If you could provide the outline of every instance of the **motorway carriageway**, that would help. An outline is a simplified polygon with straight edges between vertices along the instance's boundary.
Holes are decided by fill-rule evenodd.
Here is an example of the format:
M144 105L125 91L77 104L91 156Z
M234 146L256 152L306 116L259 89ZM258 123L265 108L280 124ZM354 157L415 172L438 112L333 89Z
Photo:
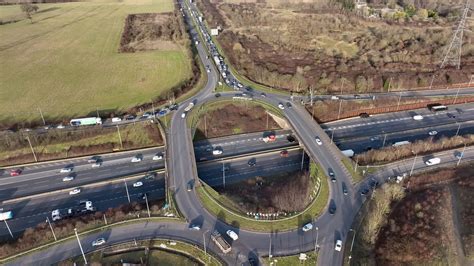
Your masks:
M29 227L34 226L45 221L46 217L51 218L51 211L55 209L63 209L76 206L78 201L83 200L91 200L98 211L103 211L113 207L128 203L124 181L123 179L117 179L112 181L104 182L101 184L91 184L86 187L83 187L81 193L76 195L69 195L68 191L52 192L40 196L22 200L12 200L6 204L2 204L2 208L6 210L12 210L14 214L14 219L9 220L8 223L13 232L20 232ZM230 184L244 180L256 176L268 176L284 172L297 171L301 169L302 154L302 150L298 148L292 148L289 152L288 157L281 157L280 152L276 151L268 153L229 159L224 159L224 164L230 168L226 173L226 184ZM164 199L164 182L163 173L160 173L154 180L146 180L141 176L127 179L127 185L130 195L132 201L144 201L139 199L139 195L146 192L150 200ZM200 176L204 181L212 186L218 186L222 185L222 160L202 163L199 169ZM0 223L0 236L5 237L9 236L7 229L4 223ZM247 161L253 158L256 159L256 165L250 168ZM131 185L137 181L143 181L143 186L136 188ZM309 160L308 156L305 156L303 168L307 168Z

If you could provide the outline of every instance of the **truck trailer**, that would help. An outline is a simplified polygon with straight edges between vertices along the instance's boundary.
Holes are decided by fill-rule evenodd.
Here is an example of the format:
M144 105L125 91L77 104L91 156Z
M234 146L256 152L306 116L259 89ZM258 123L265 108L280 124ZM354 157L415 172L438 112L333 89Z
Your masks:
M81 118L75 119L70 120L70 125L72 126L76 126L95 125L101 125L102 123L102 121L100 117L89 117L85 118Z
M221 250L225 254L231 251L231 247L230 245L222 236L218 231L214 231L211 235L211 238L214 242Z

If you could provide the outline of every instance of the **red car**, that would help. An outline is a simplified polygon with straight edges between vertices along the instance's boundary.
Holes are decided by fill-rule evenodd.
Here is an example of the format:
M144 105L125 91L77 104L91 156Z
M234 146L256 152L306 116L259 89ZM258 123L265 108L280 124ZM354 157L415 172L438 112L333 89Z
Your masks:
M10 172L10 176L19 176L21 174L22 170L21 169L17 169L15 170L11 170Z
M288 157L288 151L286 150L284 150L280 152L281 157Z

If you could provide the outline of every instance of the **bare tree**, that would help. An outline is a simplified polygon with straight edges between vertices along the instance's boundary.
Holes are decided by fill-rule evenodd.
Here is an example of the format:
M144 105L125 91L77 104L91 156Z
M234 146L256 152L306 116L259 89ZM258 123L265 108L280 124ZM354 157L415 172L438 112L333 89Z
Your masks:
M21 4L21 8L22 12L24 12L27 18L33 23L33 21L32 17L33 13L37 12L39 8L37 5L34 5L30 3L26 2L22 3Z

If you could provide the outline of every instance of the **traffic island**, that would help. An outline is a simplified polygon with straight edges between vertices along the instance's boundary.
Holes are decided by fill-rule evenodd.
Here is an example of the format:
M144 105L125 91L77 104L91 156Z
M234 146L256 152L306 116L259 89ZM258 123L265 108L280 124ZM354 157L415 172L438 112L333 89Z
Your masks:
M311 201L305 209L297 213L290 216L282 217L273 213L244 213L236 207L236 203L218 192L203 182L196 189L198 195L204 207L211 213L223 221L236 227L253 231L262 231L269 232L278 230L279 231L293 230L301 227L305 224L312 221L322 213L327 204L329 195L328 180L323 171L317 164L311 162L309 174L311 178L313 188L311 192Z
M276 256L262 258L266 265L270 266L274 265L283 266L306 265L317 265L317 256L318 255L313 252L310 252L306 253L301 253L293 255L287 256Z
M89 264L113 265L124 264L128 263L132 265L203 265L216 266L224 264L216 257L203 250L198 246L180 241L161 239L153 239L149 240L133 241L112 246L86 255L87 260ZM64 265L81 264L85 261L81 255L61 262L57 265Z

